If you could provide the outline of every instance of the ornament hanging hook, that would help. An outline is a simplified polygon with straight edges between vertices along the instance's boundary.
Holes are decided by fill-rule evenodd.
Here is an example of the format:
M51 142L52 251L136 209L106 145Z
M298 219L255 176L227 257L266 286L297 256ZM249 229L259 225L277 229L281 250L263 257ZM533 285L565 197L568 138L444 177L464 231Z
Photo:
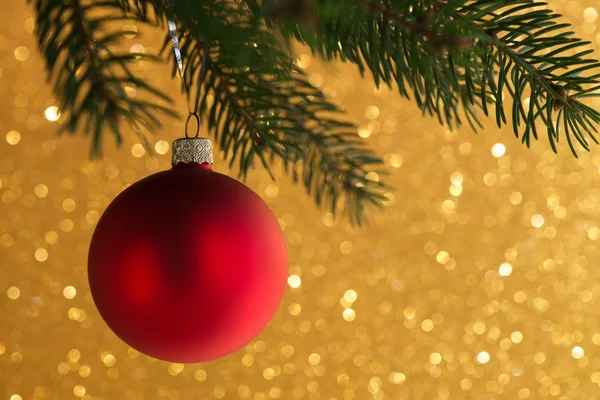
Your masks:
M198 114L194 112L195 113L189 113L185 125L185 134L186 138L190 138L188 129L190 120L194 117L197 125L196 130L194 137L195 138L199 137L200 124L200 120Z
M181 54L180 45L177 33L177 27L175 21L173 9L174 7L173 0L164 0L164 5L165 15L167 16L167 20L169 31L170 36L173 43L173 48L178 70L180 77L182 80L182 85L185 92L188 93L188 90L185 83L182 55ZM191 114L191 111L188 103L188 110Z
M194 138L197 138L200 130L200 118L198 113L200 104L201 89L205 74L209 48L208 41L205 40L204 43L201 62L200 72L199 72L195 102L193 110L190 109L189 103L187 103L188 115L185 126L185 134L186 138L189 138L189 123L192 117L196 120L197 126ZM173 8L173 0L164 0L165 10L167 17L170 35L173 43L173 47L179 73L181 77L183 88L187 95L189 96L189 91L186 85L183 63L177 31Z

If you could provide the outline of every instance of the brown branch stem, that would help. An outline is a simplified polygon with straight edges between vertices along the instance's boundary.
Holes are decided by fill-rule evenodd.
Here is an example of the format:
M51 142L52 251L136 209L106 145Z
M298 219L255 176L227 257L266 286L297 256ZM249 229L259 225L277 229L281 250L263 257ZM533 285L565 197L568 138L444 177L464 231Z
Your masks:
M453 46L462 49L470 47L473 43L468 38L462 37L453 37L441 34L431 26L431 22L435 15L439 9L439 3L434 1L431 8L428 13L423 16L421 21L413 21L398 12L379 2L374 0L357 0L357 2L368 8L371 12L379 14L385 19L391 21L398 27L410 33L415 34L427 39L439 53L444 48Z

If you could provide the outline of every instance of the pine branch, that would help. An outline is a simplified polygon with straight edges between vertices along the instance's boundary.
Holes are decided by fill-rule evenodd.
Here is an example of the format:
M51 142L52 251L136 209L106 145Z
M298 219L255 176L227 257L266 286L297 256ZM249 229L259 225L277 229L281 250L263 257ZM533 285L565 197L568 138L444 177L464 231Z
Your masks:
M226 40L215 30L202 30L210 36L210 51L206 64L206 74L203 82L200 108L202 120L214 136L230 165L239 162L240 177L244 178L257 157L270 173L270 164L279 159L296 182L300 180L319 205L325 205L335 215L339 200L344 200L345 213L353 224L360 225L363 221L365 206L370 203L380 207L385 185L366 178L370 168L375 168L382 162L356 137L357 127L340 119L341 111L327 99L320 90L311 86L303 72L295 67L291 58L263 26L250 26L240 22L252 17L247 10L223 10L230 28L222 31L224 35L231 35L231 30L240 29L239 36L246 44L245 64L238 58L239 44L230 38ZM181 51L187 67L184 76L188 87L195 83L200 67L205 38L198 35L193 24L182 24L180 31ZM177 16L182 13L194 21L203 17L190 15L191 9L176 9ZM213 21L219 20L220 11L212 9Z
M384 199L382 189L389 189L386 185L371 181L366 178L369 167L377 166L382 162L364 147L364 143L356 138L357 127L351 124L319 117L317 114L324 105L327 112L338 112L337 108L329 103L323 94L309 84L302 70L296 69L291 77L283 76L276 80L268 81L258 76L258 84L268 93L287 93L285 100L279 96L273 97L278 108L276 116L280 122L287 117L289 125L299 127L304 135L291 137L303 151L299 160L303 164L302 180L308 192L314 192L318 204L329 202L329 207L335 216L337 201L343 192L345 198L345 208L353 223L359 224L365 211L364 206L367 202L379 207ZM293 92L298 88L304 88L301 101L293 101L298 94ZM376 170L377 175L386 173L384 171ZM299 178L293 173L296 182ZM289 162L284 159L284 166Z
M573 32L563 30L569 25L556 23L561 16L545 8L546 3L526 0L512 2L511 7L500 7L497 1L494 10L485 17L480 15L484 5L483 1L474 1L455 12L454 17L476 22L481 45L495 48L500 71L499 76L511 74L511 81L506 80L506 86L513 99L513 129L518 138L520 123L522 119L527 123L521 140L530 146L531 136L538 138L535 123L539 117L546 126L548 138L554 151L559 140L560 125L564 126L565 136L572 152L577 157L577 152L573 144L572 134L584 149L589 151L589 144L586 135L597 144L597 130L595 126L600 120L600 114L576 100L599 89L598 74L584 77L580 74L599 68L600 62L584 58L594 50L589 49L581 50L590 43L577 38L572 38ZM521 105L523 94L526 88L529 95L529 108L527 112ZM496 109L503 109L502 96L496 96ZM562 75L555 74L560 70L566 70ZM589 86L585 90L582 85ZM544 8L531 10L536 7ZM502 119L507 122L503 114Z
M572 138L589 151L589 139L597 143L595 124L600 121L600 114L581 103L580 99L593 96L598 88L598 75L582 76L600 67L600 62L584 58L593 50L583 49L588 43L572 37L573 33L565 30L570 25L558 23L560 16L545 8L547 3L530 0L505 1L501 0L464 1L456 0L427 2L404 0L329 0L315 10L316 28L308 28L293 21L289 23L269 20L268 12L263 7L261 14L273 28L280 24L287 39L295 38L310 46L315 53L327 59L338 59L355 63L363 74L367 69L372 73L376 84L397 85L401 94L408 98L413 97L423 112L437 116L440 122L452 128L461 125L464 118L475 131L481 126L475 108L480 108L488 116L488 103L494 103L498 127L508 123L503 99L505 90L513 99L512 125L515 135L529 146L532 137L538 138L537 120L544 122L552 148L556 151L561 126L573 154L577 155ZM259 14L261 10L259 3L254 2L253 10Z
M247 0L243 2L198 0L176 0L173 10L180 27L182 50L186 65L184 80L190 88L197 78L204 42L210 43L207 73L202 84L201 117L232 164L238 161L242 179L258 158L266 168L277 159L313 195L318 204L326 204L334 213L339 199L345 198L345 209L354 223L360 222L366 204L380 205L386 185L367 179L367 172L376 172L381 162L356 136L356 126L345 122L340 110L327 99L320 90L311 86L302 71L294 66L290 43L295 39L310 46L314 52L327 60L339 59L357 65L361 73L370 72L376 85L396 85L402 96L413 99L425 114L436 116L441 124L454 128L466 122L475 130L482 127L478 109L486 115L494 113L498 127L511 123L515 135L528 145L541 133L538 125L544 124L553 150L563 136L576 156L576 142L588 151L590 141L598 143L596 126L600 121L600 114L581 101L600 96L600 62L586 58L592 51L545 4L534 0L433 0L427 3L420 0ZM110 31L110 23L130 20L153 25L164 23L165 16L163 0L28 0L34 2L38 17L36 35L62 112L69 116L63 130L74 133L83 125L87 134L93 133L92 150L98 153L105 128L113 132L118 144L121 140L119 121L126 120L144 140L143 129L161 126L153 111L174 114L159 102L170 101L164 94L133 74L130 68L138 58L159 62L159 57L117 51L126 32ZM129 88L138 89L151 99L131 98L126 93ZM512 100L510 123L504 98L507 92ZM280 31L284 41L275 38ZM164 43L170 52L170 40Z
M60 102L59 109L68 114L68 119L59 132L75 133L83 123L86 136L92 133L92 155L100 154L103 130L109 127L119 145L122 140L119 120L124 119L141 135L144 129L160 127L160 123L154 114L158 112L174 115L169 109L159 104L128 97L126 87L148 92L154 99L169 103L170 99L163 93L132 74L129 68L136 60L160 61L156 58L145 54L114 52L114 45L131 32L106 30L111 22L133 20L149 23L139 12L145 8L136 7L139 16L123 14L124 10L133 10L127 1L122 0L90 2L79 0L34 0L37 16L36 34L39 48L46 61L49 80L53 82L53 89Z

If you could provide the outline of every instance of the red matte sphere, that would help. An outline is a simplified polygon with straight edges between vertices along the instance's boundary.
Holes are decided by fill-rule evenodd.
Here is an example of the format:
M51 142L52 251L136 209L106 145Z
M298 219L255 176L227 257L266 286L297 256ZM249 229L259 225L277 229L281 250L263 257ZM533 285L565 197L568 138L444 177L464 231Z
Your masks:
M208 164L180 164L172 169L148 177L127 188L110 204L97 225L90 247L88 266L89 283L94 301L101 315L114 333L130 346L152 357L173 362L203 362L223 357L247 345L265 328L276 312L284 295L288 273L286 243L277 219L259 196L240 182L211 170Z

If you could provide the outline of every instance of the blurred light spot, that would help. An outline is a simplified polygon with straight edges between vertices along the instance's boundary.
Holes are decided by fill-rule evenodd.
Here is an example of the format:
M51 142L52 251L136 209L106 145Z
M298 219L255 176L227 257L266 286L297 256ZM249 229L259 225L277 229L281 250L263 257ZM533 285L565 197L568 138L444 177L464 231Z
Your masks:
M137 32L137 28L135 25L131 24L127 24L123 26L123 31L127 32L128 33L124 34L125 38L130 39L134 38L136 36Z
M344 295L344 300L345 300L350 303L352 303L356 301L357 299L357 293L353 290L347 290Z
M293 288L296 288L300 287L301 283L301 278L297 275L292 275L288 277L288 285Z
M459 151L461 155L466 156L472 154L473 148L472 144L467 142L466 143L462 143L459 147Z
M255 350L259 353L263 352L266 350L267 346L265 341L260 340L256 342L255 342L253 346Z
M332 213L325 213L327 214L323 215L322 220L323 224L328 227L332 227L335 226L336 221Z
M73 307L68 310L68 315L69 319L77 321L81 316L81 310L80 310L77 308Z
M115 356L110 353L105 353L101 358L103 363L108 367L112 367L116 364L116 360Z
M84 365L80 367L78 371L80 376L83 377L87 377L89 376L91 372L91 368L89 366L85 365Z
M21 352L13 352L10 357L12 363L19 364L23 361L23 356Z
M76 385L73 390L73 393L78 397L82 397L85 395L86 391L85 387L81 385Z
M313 353L309 355L308 360L310 364L315 366L319 364L321 360L321 359L320 355L316 353Z
M382 204L388 207L393 205L395 202L395 198L393 194L391 193L384 193L385 200L381 200Z
M407 307L403 312L404 317L409 320L411 320L415 318L416 314L416 310L412 307Z
M337 377L337 382L341 385L346 386L349 382L350 381L349 376L345 373L340 373Z
M531 218L531 223L533 227L539 228L543 226L544 224L544 217L538 213Z
M523 335L522 333L518 331L514 331L511 335L511 341L514 343L521 343L521 342L523 339Z
M374 106L370 106L366 108L365 112L365 116L369 119L374 120L378 118L380 113L378 107Z
M155 145L155 150L158 154L162 155L166 154L169 150L169 145L167 141L163 140L159 140Z
M73 222L69 219L65 219L61 221L60 226L61 230L62 230L65 232L70 232L73 230L74 226Z
M132 53L144 53L145 51L145 47L141 44L133 44L135 45L131 46L130 51Z
M48 258L48 253L46 249L42 248L38 248L35 252L35 259L39 262L45 262Z
M598 13L596 9L592 7L591 7L584 9L583 15L584 19L588 22L595 22L598 17Z
M477 361L481 364L486 364L490 359L490 354L484 351L477 354Z
M492 150L491 151L493 156L497 158L501 157L505 154L505 150L506 150L504 145L500 143L496 143L492 148Z
M100 216L98 212L94 210L87 212L85 218L88 223L92 225L95 225L99 220Z
M581 359L584 355L584 350L579 346L575 346L572 350L572 354L573 358L577 359Z
M350 308L348 308L343 311L343 319L349 322L354 321L356 314L354 310Z
M403 155L390 153L385 155L384 160L391 166L395 168L398 168L402 166L404 162L404 160Z
M293 303L288 306L288 311L290 314L291 315L296 316L300 314L301 310L301 305L297 303Z
M23 46L18 46L14 51L14 55L17 60L22 62L27 60L29 56L29 50L27 47Z
M9 299L14 300L18 299L20 296L20 290L18 287L12 286L7 291L7 295Z
M291 357L294 353L294 347L290 345L286 345L282 347L281 352L285 357Z
M349 254L352 252L353 248L353 247L352 243L348 241L345 241L340 244L340 251L344 254Z
M376 172L370 171L372 172L368 172L365 176L365 179L376 182L379 182L379 176Z
M145 153L145 150L142 144L138 143L137 143L132 146L131 151L132 155L137 158L141 158Z
M444 264L448 262L449 258L449 254L445 251L441 251L437 254L436 258L437 262L441 264Z
M530 397L531 390L530 392L530 390L526 388L523 388L519 390L519 398L524 399L526 399Z
M278 387L274 387L269 390L269 396L273 399L278 399L280 398L282 393L281 389L277 388Z
M65 212L72 212L75 210L76 206L76 202L72 199L65 199L62 203L62 207Z
M215 387L213 391L213 394L215 398L220 399L224 397L226 393L225 389L221 387Z
M498 178L496 174L492 172L489 172L485 174L483 179L484 183L488 186L492 186L496 184Z
M266 368L263 372L263 378L267 380L271 380L274 378L275 374L274 370L271 368Z
M498 382L503 385L505 385L509 384L510 380L510 378L507 373L502 373L498 378Z
M248 367L254 364L254 358L252 355L248 354L247 354L242 357L242 364Z
M64 288L63 293L64 297L68 299L73 299L76 295L76 289L72 286L68 286Z
M432 353L429 358L430 359L430 363L436 365L440 364L442 360L442 357L440 353Z
M451 185L449 189L450 194L454 196L459 196L462 194L463 190L463 186L459 185Z
M389 379L392 383L397 384L401 384L405 382L406 378L406 376L402 373L396 372L392 372L389 377Z
M433 330L434 326L434 325L433 321L429 319L426 319L422 321L421 326L422 329L427 332Z
M21 139L21 136L19 132L14 130L12 130L8 132L6 136L6 141L11 145L15 145L19 143Z
M60 363L59 364L57 368L59 373L59 374L64 375L68 374L70 371L70 367L68 363L66 362L62 362Z
M5 247L10 247L14 244L14 240L12 236L9 234L5 234L0 237L0 244Z
M523 198L521 193L517 191L513 192L512 192L509 197L510 202L514 205L520 204L522 202L522 198Z
M476 322L473 326L473 331L474 333L479 335L483 334L486 330L486 325L482 322Z
M45 198L48 194L49 190L47 186L44 184L39 184L35 187L34 191L35 195L40 198Z
M324 79L322 75L318 73L314 73L309 76L309 83L314 87L320 87L323 83Z
M71 349L68 354L68 359L72 362L76 362L80 359L81 355L80 351L76 349Z
M296 63L299 67L303 69L308 68L311 64L311 58L309 55L305 54L301 54L296 62Z
M499 270L499 274L502 276L509 276L512 272L512 265L508 263L504 263L500 265Z
M458 172L454 172L450 177L450 179L451 183L457 186L462 185L462 184L464 181L464 177L462 173Z
M184 365L180 363L171 363L168 367L168 372L171 376L175 376L182 372L184 368Z
M49 106L45 111L45 116L47 120L53 122L58 120L61 116L61 114L56 106Z
M128 86L126 86L124 87L127 97L132 98L136 97L137 96L137 92L135 88Z
M358 132L359 137L364 138L368 138L371 134L371 133L370 129L366 128L360 128L359 127Z
M274 198L278 196L279 192L279 187L276 185L271 183L266 186L265 191L266 196L270 198Z
M199 370L198 370L194 373L194 377L197 381L202 382L206 380L207 378L207 372L201 369Z
M321 277L325 275L326 271L326 270L325 266L321 264L318 264L313 267L313 274L317 277Z
M445 200L442 204L441 209L446 213L450 213L454 211L456 207L456 204L451 200Z

